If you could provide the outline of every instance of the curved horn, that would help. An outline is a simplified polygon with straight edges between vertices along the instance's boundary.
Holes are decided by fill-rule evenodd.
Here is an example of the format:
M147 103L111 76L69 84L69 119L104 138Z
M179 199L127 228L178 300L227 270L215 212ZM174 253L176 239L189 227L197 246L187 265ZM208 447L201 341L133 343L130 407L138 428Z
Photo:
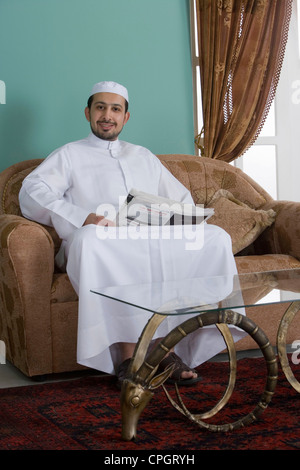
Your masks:
M148 349L153 336L158 327L166 317L166 315L154 314L148 321L136 345L133 357L130 363L127 374L129 378L130 377L136 374L136 373L144 362ZM144 375L139 374L139 378L145 381L148 372L146 369Z
M206 312L201 314L186 321L170 332L154 350L148 355L147 362L153 367L165 353L164 348L171 349L185 336L202 327L214 324L231 324L237 326L249 334L256 342L260 348L265 358L268 372L266 386L258 404L253 411L237 421L231 424L219 425L213 425L205 423L195 415L190 414L187 409L183 409L186 415L200 426L211 431L227 431L231 429L236 429L250 423L254 420L266 409L272 398L276 387L278 370L277 363L273 348L263 331L249 318L236 312L229 310L220 312L216 311ZM142 374L145 367L144 362L140 369Z

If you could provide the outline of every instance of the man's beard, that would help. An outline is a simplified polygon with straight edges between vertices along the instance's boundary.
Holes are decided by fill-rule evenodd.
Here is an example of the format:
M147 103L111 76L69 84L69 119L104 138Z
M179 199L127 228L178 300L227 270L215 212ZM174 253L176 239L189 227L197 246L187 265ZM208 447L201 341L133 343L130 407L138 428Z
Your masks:
M123 130L121 129L120 131L114 130L106 132L104 131L98 130L98 128L94 129L91 123L90 128L91 126L91 130L95 136L103 140L112 141L116 140L121 132Z

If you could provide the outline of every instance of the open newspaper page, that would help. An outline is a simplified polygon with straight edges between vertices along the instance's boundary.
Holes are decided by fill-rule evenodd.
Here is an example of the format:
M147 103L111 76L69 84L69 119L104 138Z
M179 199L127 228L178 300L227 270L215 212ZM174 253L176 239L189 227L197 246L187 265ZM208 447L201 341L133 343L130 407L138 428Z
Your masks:
M117 216L116 221L116 226L143 225L189 225L200 224L214 214L214 210L210 208L205 208L201 206L177 202L167 198L157 196L136 190L132 188L125 201L121 207Z

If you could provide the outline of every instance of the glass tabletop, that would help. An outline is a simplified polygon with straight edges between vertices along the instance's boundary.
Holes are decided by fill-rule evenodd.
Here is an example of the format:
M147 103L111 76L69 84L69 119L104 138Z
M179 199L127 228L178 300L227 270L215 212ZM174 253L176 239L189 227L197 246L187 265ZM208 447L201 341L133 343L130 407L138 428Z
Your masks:
M270 271L228 276L205 277L172 281L154 282L147 284L125 285L90 289L92 293L139 308L143 310L164 315L180 315L194 313L199 313L209 310L221 310L271 304L280 303L290 303L294 301L300 301L300 269Z

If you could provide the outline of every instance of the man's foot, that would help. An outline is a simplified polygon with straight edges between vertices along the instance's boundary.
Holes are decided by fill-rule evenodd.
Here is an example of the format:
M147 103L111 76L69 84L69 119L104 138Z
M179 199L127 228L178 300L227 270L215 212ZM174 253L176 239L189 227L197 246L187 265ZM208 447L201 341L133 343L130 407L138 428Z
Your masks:
M172 364L175 364L175 369L170 377L167 381L167 383L171 383L173 384L189 386L194 384L201 380L201 378L198 374L196 370L192 369L182 362L179 356L178 356L172 351L168 356L163 359L160 363L158 371L161 372L163 371Z
M171 376L167 381L167 383L177 383L177 385L183 385L187 386L192 385L196 383L202 379L199 377L197 371L189 367L183 363L179 356L178 356L172 351L167 357L162 360L159 366L158 371L159 373L164 371L168 367L172 364L175 364L175 368ZM120 364L117 370L117 378L118 380L117 385L120 389L124 380L126 376L127 371L131 359L129 358Z
M123 382L126 377L126 375L131 359L132 358L129 358L125 360L118 366L117 373L117 387L121 389L122 385Z

